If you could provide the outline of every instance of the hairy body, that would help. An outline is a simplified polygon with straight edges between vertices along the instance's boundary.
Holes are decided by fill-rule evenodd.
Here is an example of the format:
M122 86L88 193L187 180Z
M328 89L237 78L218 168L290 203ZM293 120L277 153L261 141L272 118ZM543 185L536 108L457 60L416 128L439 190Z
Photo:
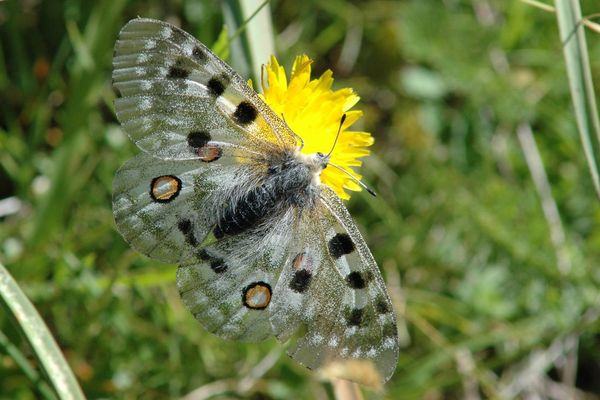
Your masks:
M292 207L299 207L303 209L310 209L315 204L319 194L320 176L321 171L326 167L329 157L319 153L304 155L298 150L291 154L287 153L269 163L268 174L262 183L250 189L234 203L228 204L222 213L213 231L214 236L218 239L228 235L236 235L261 224L268 217L283 214Z

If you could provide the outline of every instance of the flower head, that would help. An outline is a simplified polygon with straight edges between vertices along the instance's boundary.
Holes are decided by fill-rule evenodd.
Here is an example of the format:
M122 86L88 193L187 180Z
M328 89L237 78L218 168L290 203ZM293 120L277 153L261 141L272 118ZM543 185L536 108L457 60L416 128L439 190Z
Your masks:
M367 156L371 152L366 148L374 143L373 137L366 132L348 130L348 128L362 116L362 111L356 110L348 111L360 100L351 88L344 88L334 91L330 88L333 82L332 73L329 69L316 79L310 80L312 59L305 55L297 56L293 64L290 80L288 81L284 69L273 55L266 67L266 80L262 80L263 99L278 115L282 115L288 126L305 142L302 152L307 154L318 152L327 154L332 150L343 114L347 116L341 128L338 140L331 154L330 163L346 170L359 180L362 177L350 168L362 166L361 157ZM350 195L344 190L361 191L361 187L345 173L336 168L325 168L321 175L321 182L329 186L341 199L349 199Z

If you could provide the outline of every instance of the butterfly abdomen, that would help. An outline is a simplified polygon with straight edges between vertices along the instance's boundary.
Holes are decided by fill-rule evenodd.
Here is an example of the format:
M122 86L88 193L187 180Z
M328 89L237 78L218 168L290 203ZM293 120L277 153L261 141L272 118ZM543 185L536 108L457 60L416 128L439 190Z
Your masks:
M258 226L269 218L275 218L292 206L305 207L314 203L315 192L310 188L312 181L312 176L308 167L300 161L287 161L271 168L263 183L251 189L233 203L228 204L221 214L213 232L217 240L227 235L236 235Z

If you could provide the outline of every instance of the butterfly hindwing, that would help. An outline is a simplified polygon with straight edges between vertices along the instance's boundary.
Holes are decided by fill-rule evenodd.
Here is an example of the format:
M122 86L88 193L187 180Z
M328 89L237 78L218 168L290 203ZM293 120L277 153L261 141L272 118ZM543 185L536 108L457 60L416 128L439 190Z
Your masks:
M278 338L283 341L300 334L288 351L291 357L310 368L320 368L336 362L355 359L371 361L383 381L387 380L395 370L398 354L398 341L395 316L380 273L365 243L340 200L328 189L324 187L322 201L311 214L305 215L294 234L299 243L290 245L290 252L274 292L274 298L271 310L271 322Z
M204 209L207 204L208 194L215 189L215 184L206 177L212 172L196 161L167 162L142 153L129 161L119 169L113 183L113 211L118 229L125 238L135 249L148 256L166 262L176 262L190 257L198 244L204 239L210 227L210 212Z
M234 164L230 165L206 163L196 160L181 160L176 162L158 159L143 152L125 163L118 171L113 182L113 211L118 230L135 249L148 256L166 262L180 262L191 257L216 223L224 199L232 198L238 191L239 185L243 185L256 172L250 166Z
M208 157L215 152L214 147L233 146L244 149L248 156L250 151L264 151L270 148L295 146L296 139L286 126L268 107L238 74L195 38L182 30L161 21L139 18L130 21L121 31L115 47L113 63L113 85L117 93L115 107L117 116L133 142L143 150L163 159L194 159Z
M184 304L205 327L209 331L227 339L258 341L273 336L269 315L273 298L273 291L281 270L280 266L284 255L282 251L261 251L261 247L254 236L256 232L248 232L223 238L197 251L195 257L180 265L177 272L177 285ZM281 242L276 237L267 237L263 241ZM272 245L264 245L264 250L271 250ZM289 238L280 238L285 244Z

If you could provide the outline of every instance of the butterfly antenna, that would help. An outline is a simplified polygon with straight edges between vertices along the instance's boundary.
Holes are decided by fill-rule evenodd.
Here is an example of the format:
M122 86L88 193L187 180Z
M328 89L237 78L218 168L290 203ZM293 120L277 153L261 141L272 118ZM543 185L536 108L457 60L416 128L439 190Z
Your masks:
M328 166L332 166L343 172L349 176L352 180L358 184L363 188L370 194L375 197L377 197L377 195L374 191L361 181L345 169L337 165L328 162Z
M329 157L332 153L336 145L341 132L342 127L346 119L346 114L344 113L341 118L340 122L336 136L335 140L332 147L330 151L326 156L327 157Z

